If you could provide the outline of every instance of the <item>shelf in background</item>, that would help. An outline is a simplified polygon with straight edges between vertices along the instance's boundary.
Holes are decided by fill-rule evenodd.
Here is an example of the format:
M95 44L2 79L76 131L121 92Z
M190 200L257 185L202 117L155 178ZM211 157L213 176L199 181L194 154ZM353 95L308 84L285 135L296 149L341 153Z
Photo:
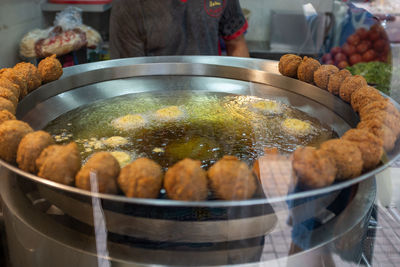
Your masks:
M298 54L302 56L308 56L315 57L318 55L314 52L310 51L297 51L292 49L294 48L287 47L275 48L271 48L267 41L250 41L248 40L246 41L250 55L250 57L255 58L260 58L264 59L277 60L279 61L280 57L284 55L284 54L291 53Z
M111 3L105 4L59 4L47 3L43 3L41 6L42 11L52 12L65 10L64 9L69 6L74 6L80 8L84 12L104 12L110 9L112 5Z

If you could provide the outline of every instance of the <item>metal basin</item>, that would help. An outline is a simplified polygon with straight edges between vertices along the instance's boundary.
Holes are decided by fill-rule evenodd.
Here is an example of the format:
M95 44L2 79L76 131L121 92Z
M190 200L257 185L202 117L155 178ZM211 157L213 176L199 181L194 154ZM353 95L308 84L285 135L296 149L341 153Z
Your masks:
M97 214L93 211L100 209L106 222L106 230L113 234L117 241L126 237L136 239L128 241L134 244L138 238L147 242L161 242L185 244L196 244L234 242L265 236L277 230L278 225L286 225L286 221L293 213L301 217L301 221L318 218L321 222L320 237L310 242L309 247L319 247L344 234L365 217L374 200L374 183L365 183L391 164L400 155L400 145L398 141L394 150L385 156L387 160L375 169L354 179L317 190L298 191L278 196L265 198L262 193L256 198L243 201L214 201L188 202L163 199L141 199L129 198L119 195L110 195L91 192L53 182L22 171L11 165L0 161L6 172L1 182L2 193L6 205L10 204L8 191L17 188L22 184L28 184L29 192L34 191L37 196L36 200L45 199L49 206L54 205L58 211L73 218L77 223L68 223L67 227L81 232L81 224L96 228ZM18 106L17 117L27 122L35 129L42 129L48 122L73 109L92 102L121 95L145 92L196 90L258 96L277 100L303 111L329 125L340 135L358 123L358 118L349 105L329 93L314 86L276 74L277 62L251 59L241 59L218 57L156 57L118 60L89 64L68 68L60 80L43 86L26 97ZM336 217L346 212L351 220L341 222L335 233L322 230L327 225L337 225ZM333 203L340 206L335 212L326 212ZM344 190L349 197L342 201L338 200ZM359 191L357 183L364 183L363 190ZM309 210L300 216L302 210Z
M266 97L277 100L303 111L332 127L340 136L351 127L355 127L359 120L357 115L348 104L326 91L305 83L277 74L277 63L272 61L218 57L199 57L154 57L116 60L98 63L81 65L66 69L64 74L60 80L43 86L29 95L20 102L17 112L17 117L27 122L35 129L42 129L47 123L70 110L95 101L121 95L148 92L183 90L201 90L211 92L221 92ZM15 167L1 161L3 166L20 175L39 183L80 195L89 196L97 196L101 198L130 203L186 206L211 205L236 206L234 205L271 203L282 199L268 199L234 202L198 202L192 203L175 201L134 199L125 197L91 193L80 189L55 183L24 172ZM385 155L385 162L375 169L349 181L336 184L322 189L300 192L283 197L286 199L292 199L321 194L347 187L357 183L382 171L400 156L400 143L397 141L395 148L389 153ZM400 110L399 105L395 104Z

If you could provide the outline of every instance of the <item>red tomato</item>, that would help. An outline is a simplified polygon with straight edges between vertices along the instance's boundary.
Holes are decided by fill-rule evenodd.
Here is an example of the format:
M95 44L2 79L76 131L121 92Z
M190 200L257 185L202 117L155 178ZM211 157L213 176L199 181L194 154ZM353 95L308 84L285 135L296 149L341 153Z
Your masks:
M347 44L348 43L352 45L357 46L360 42L360 38L357 34L353 34L349 36L347 40Z
M329 60L332 60L332 55L329 53L327 53L323 55L321 59L323 63L324 62L325 62Z
M332 58L333 57L338 53L342 52L341 48L337 46L335 47L333 47L330 51L330 53L332 54Z
M349 65L347 61L342 61L338 63L337 66L338 68L342 69L348 67L346 66L350 66Z
M334 60L337 64L338 63L342 61L347 61L347 56L343 53L337 53L335 56Z
M373 47L376 52L380 52L384 50L385 44L386 42L383 40L377 40L373 43Z
M348 56L352 55L352 54L356 53L356 47L347 43L345 43L342 47L342 51Z
M370 31L374 31L380 33L385 32L385 30L381 24L380 23L376 23L370 27Z
M334 65L334 61L332 60L327 60L325 63L325 64L330 65Z
M358 53L362 54L366 52L369 48L368 44L365 42L361 42L358 46L357 44L357 48L356 48Z
M371 29L368 33L368 39L372 42L373 42L379 39L380 37L380 36L379 32L375 31L371 31Z
M368 36L368 31L364 28L360 28L358 29L357 29L356 33L360 38L362 40L366 39Z
M382 32L380 35L380 39L384 40L385 42L389 42L389 38L387 34L387 32Z
M368 49L372 48L372 42L368 40L364 40L360 43L363 43L367 45Z
M362 56L359 54L354 54L350 57L349 61L351 65L358 64L356 63L362 62Z
M376 57L376 52L374 50L370 49L362 55L362 57L363 61L368 62L373 61Z

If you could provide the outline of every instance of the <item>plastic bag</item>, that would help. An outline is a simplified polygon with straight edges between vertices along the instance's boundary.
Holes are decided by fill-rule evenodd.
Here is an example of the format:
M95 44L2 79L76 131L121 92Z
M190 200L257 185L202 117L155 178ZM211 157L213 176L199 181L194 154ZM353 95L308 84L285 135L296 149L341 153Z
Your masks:
M342 46L346 41L350 35L354 33L357 29L362 28L368 29L377 22L377 21L372 14L361 8L359 8L350 3L335 1L334 4L334 10L335 24L332 31L329 36L329 37L325 43L325 51L321 52L329 52L330 49L337 46Z
M86 33L78 28L75 28L70 30L62 31L60 26L56 26L51 33L49 38L42 38L35 42L35 48L36 56L42 58L55 54L58 56L67 54L73 51L79 50L87 45Z
M325 51L326 52L321 58L321 63L326 64L333 64L340 68L347 68L354 75L362 75L370 85L374 86L385 93L388 93L390 89L392 67L390 63L391 55L391 49L389 39L385 30L378 20L370 13L364 9L357 7L350 3L336 2L335 3L335 13L336 23L335 28L331 36L330 43Z
M75 28L77 28L83 24L82 19L82 9L76 7L70 6L69 6L62 11L56 14L56 16L54 22L54 26L61 26L64 31L71 30Z
M339 38L335 44L335 46L339 45L343 45L347 40L349 36L353 34L357 29L362 28L369 29L373 25L377 23L377 21L372 14L361 8L358 8L349 2L348 5L347 13L344 20L340 23L340 27L337 28L337 32L336 34Z
M336 3L335 12L336 24L334 29L330 36L329 45L326 46L325 52L320 61L325 64L334 64L341 68L354 65L360 62L372 62L377 61L384 62L388 62L388 56L390 48L388 37L384 29L376 18L372 14L361 8L356 7L350 3Z
M54 26L44 30L36 29L26 34L22 39L20 43L20 56L27 58L41 58L56 54L58 57L80 49L84 47L96 48L102 40L100 34L92 28L83 24L82 23L81 9L74 7L67 7L66 9L56 14L56 17L54 21Z
M22 39L20 43L20 55L27 58L33 58L37 57L35 49L35 44L38 40L46 38L50 35L49 34L53 28L49 28L44 30L40 29L35 29L30 32L27 33Z
M100 42L101 44L102 40L102 39L99 33L95 30L89 26L83 24L78 27L78 28L85 32L86 36L87 43L87 47L93 49L97 47Z

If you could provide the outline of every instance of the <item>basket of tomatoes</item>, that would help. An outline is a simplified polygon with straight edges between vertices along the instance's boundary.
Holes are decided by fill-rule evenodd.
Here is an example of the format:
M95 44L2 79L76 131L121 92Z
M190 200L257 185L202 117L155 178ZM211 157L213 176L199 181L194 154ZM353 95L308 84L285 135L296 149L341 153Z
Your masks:
M321 61L324 64L330 64L335 65L339 68L345 68L361 62L371 62L375 61L384 62L388 62L390 51L390 45L388 37L384 28L378 23L377 23L368 28L360 28L350 35L342 46L333 47L330 51L322 56Z

